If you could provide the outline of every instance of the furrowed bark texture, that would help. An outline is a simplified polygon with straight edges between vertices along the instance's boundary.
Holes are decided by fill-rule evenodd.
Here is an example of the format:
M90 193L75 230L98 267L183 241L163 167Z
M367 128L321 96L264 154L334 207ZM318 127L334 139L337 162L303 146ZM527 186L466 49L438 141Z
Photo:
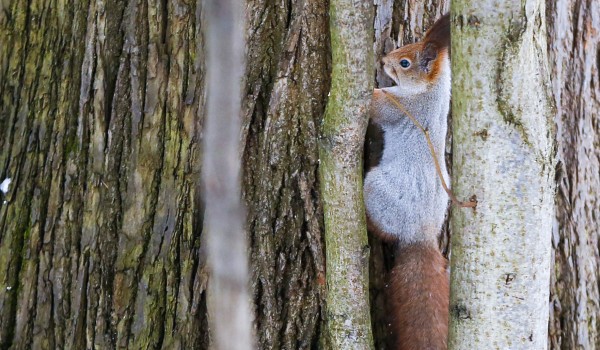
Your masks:
M0 182L11 177L8 193L0 195L0 348L106 348L123 347L206 348L208 339L205 300L206 273L200 236L203 225L198 191L201 124L204 113L202 11L199 1L144 3L28 1L0 5ZM289 2L247 1L247 60L242 117L243 167L243 194L248 208L247 227L251 241L252 275L254 283L258 348L315 348L321 332L324 283L323 225L317 171L318 162L317 131L325 108L330 76L328 14L328 3L315 0Z
M375 0L374 31L375 35L374 46L375 55L376 87L387 87L392 85L392 80L382 71L381 58L397 47L416 42L422 39L427 29L431 27L437 18L449 11L450 0ZM385 349L385 341L389 328L386 324L388 311L385 307L384 293L385 283L385 276L392 267L394 260L394 251L393 247L386 245L373 235L369 235L369 244L371 248L371 254L369 274L373 330L376 349ZM383 140L380 130L369 124L365 144L365 164L366 168L377 162L378 154L380 154ZM447 230L443 231L441 245L446 251L449 239ZM449 145L445 151L450 152Z
M549 348L554 349L600 349L600 269L599 243L600 239L599 210L600 202L600 2L592 0L548 0L549 43L548 47L551 65L553 95L557 108L555 120L557 127L558 151L556 217L552 232L554 266L552 272L549 336Z
M254 0L247 3L247 58L243 136L245 140L243 188L247 205L248 232L250 232L253 289L255 294L258 348L272 349L299 349L316 348L322 331L325 279L322 212L317 170L318 164L318 129L324 112L330 81L328 18L328 2L317 0L292 1Z
M323 123L320 144L320 166L319 170L324 207L326 254L327 305L325 347L329 349L373 349L369 302L368 275L369 249L366 231L366 221L362 191L362 151L368 118L368 109L373 87L372 71L373 63L372 2L366 1L332 0L330 6L330 20L332 63L332 80L330 94Z
M4 2L0 11L0 180L11 178L9 192L0 194L0 348L24 349L143 348L206 348L205 274L199 248L201 226L195 190L199 179L199 116L203 114L203 58L199 8L195 2L162 2L148 6L146 2L86 1L31 1Z
M249 285L248 250L244 211L241 201L241 157L239 139L241 128L241 96L245 46L244 37L243 4L235 0L207 0L205 4L206 13L207 89L207 112L204 131L203 175L205 206L205 229L210 277L207 301L214 349L245 350L255 348L252 323L253 319ZM226 75L229 79L221 79Z
M453 161L454 165L453 188L459 198L467 198L474 193L479 201L476 210L452 208L452 237L450 323L449 349L486 348L511 349L547 349L548 320L545 315L548 307L551 251L551 237L554 197L554 136L548 66L546 54L545 4L541 1L505 2L491 1L452 1L453 26L452 49L453 81Z

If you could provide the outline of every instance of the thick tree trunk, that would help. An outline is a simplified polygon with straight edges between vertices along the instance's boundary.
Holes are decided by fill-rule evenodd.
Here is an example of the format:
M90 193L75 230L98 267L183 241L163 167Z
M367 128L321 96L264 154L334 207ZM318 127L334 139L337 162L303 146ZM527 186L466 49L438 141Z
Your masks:
M454 133L453 154L453 188L458 197L467 198L474 193L479 201L476 210L453 207L451 224L453 228L452 245L449 348L543 349L547 347L547 327L548 287L550 279L551 234L554 199L554 137L549 76L546 48L545 3L539 0L528 0L521 4L506 2L501 5L495 1L456 1L452 2L453 30L452 44Z
M556 219L553 229L554 262L550 295L550 333L549 344L551 349L600 349L600 254L599 250L600 234L600 126L600 3L595 0L548 0L549 46L553 94L557 108L556 118L558 145Z
M203 98L203 58L199 8L195 3L163 2L158 4L84 1L14 1L0 12L0 133L0 179L11 178L12 184L0 203L0 348L66 349L132 347L206 348L205 276L200 248L201 223L197 219L198 207L195 197L199 175L197 138Z
M251 243L252 278L255 295L258 348L304 349L317 347L322 329L325 288L325 264L323 248L323 226L318 177L318 133L325 107L330 81L329 27L328 2L319 0L292 1L254 0L248 2L246 97L243 136L245 140L243 185L248 209L247 217Z
M207 348L204 253L200 242L202 209L198 200L200 127L204 115L202 13L200 2L132 3L126 6L115 2L69 2L16 1L0 12L0 98L0 180L13 180L0 205L0 343L2 348L104 348L125 347ZM320 1L286 2L248 1L247 62L243 123L245 199L247 203L256 307L256 324L259 348L309 348L317 345L321 328L324 293L324 262L322 246L322 218L317 179L318 154L317 133L329 89L328 4Z

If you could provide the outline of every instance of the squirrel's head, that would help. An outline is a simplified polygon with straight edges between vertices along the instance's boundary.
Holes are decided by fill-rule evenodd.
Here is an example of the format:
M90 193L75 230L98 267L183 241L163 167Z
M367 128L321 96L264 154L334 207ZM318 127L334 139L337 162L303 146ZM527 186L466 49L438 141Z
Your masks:
M450 28L449 15L445 15L437 21L427 33L423 41L417 43L404 46L391 52L382 59L383 66L384 70L389 77L394 80L398 87L408 95L417 94L427 91L429 87L435 84L443 73L449 74L449 65L447 64L449 56L450 36Z

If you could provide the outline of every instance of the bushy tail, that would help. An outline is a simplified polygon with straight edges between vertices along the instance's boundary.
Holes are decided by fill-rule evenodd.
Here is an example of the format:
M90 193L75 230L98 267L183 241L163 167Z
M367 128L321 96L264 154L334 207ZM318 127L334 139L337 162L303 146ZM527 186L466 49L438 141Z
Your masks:
M448 321L449 307L449 286L447 270L447 262L438 249L425 243L420 243L399 248L394 267L391 272L387 292L387 299L391 315L390 323L391 330L390 349L405 350L447 350Z

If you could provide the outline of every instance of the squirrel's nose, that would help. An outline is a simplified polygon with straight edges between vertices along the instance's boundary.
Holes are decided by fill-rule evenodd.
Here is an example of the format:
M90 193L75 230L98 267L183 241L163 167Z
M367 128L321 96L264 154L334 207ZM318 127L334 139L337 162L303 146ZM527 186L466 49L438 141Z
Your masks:
M381 65L385 65L386 61L385 63L385 57L383 57L380 61Z

